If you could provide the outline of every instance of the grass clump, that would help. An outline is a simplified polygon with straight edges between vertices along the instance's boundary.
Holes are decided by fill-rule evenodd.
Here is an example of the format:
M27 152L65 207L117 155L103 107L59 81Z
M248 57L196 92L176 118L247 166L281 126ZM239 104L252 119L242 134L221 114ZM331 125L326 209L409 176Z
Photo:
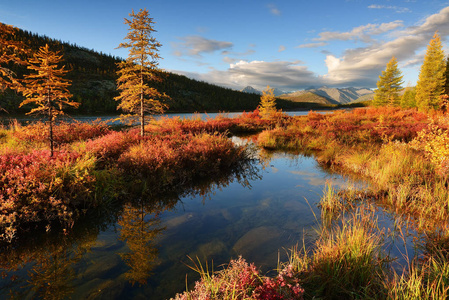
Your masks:
M237 259L231 260L228 266L219 271L209 271L208 266L205 268L198 262L193 261L194 265L192 269L200 274L201 280L197 281L193 290L176 295L175 300L212 299L230 299L234 300L253 299L267 300L288 299L303 299L303 295L304 291L300 285L299 279L294 275L291 264L282 269L275 278L262 276L257 268L252 264L248 264L241 256Z
M449 163L449 134L447 117L423 113L412 109L405 110L389 107L357 109L350 111L339 111L329 114L310 113L306 116L294 118L289 126L284 130L277 129L263 132L258 139L260 145L267 148L300 151L307 154L313 153L319 162L347 171L361 175L372 183L376 187L379 199L386 195L387 203L398 211L417 219L443 221L449 217L449 192L447 192ZM422 226L428 226L424 220Z
M381 251L381 238L374 230L375 222L370 221L370 217L358 210L339 224L335 224L329 228L323 227L312 253L305 251L292 251L291 262L305 291L305 299L364 299L377 298L385 293L383 278L385 272L386 260Z

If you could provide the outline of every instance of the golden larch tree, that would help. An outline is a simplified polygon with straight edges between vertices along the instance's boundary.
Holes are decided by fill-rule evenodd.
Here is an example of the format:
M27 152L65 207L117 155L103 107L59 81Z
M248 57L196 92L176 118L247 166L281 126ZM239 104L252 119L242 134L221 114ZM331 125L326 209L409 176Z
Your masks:
M63 107L70 106L76 108L81 104L70 100L71 95L68 89L70 85L70 80L62 78L68 71L64 69L64 66L59 67L59 64L62 60L63 56L56 52L50 50L47 43L45 47L41 47L33 56L29 61L28 69L35 71L25 77L24 81L25 85L22 89L22 93L27 98L19 105L21 107L27 104L35 104L31 111L26 114L42 114L47 116L48 120L50 148L52 157L54 152L53 131L53 125L57 116L63 114Z
M446 77L445 73L446 69L446 64L444 52L439 34L436 32L433 37L428 46L427 49L423 64L420 71L416 89L416 104L418 108L422 110L435 109L439 109L441 100L440 96L444 93Z
M377 88L375 91L374 97L373 104L377 106L398 106L400 103L400 93L403 89L402 86L403 82L402 79L403 77L398 67L397 59L393 56L386 66L386 70L382 72L377 83Z
M147 83L161 81L161 71L158 67L158 60L161 58L158 52L161 45L153 36L155 30L153 27L154 22L146 9L140 9L139 13L134 13L134 9L130 15L131 19L125 19L125 23L129 26L128 33L125 38L126 42L120 44L118 48L125 48L129 49L129 54L127 60L118 63L118 75L117 84L121 94L114 99L121 102L117 107L128 113L124 118L136 121L140 121L141 132L141 136L144 136L145 118L146 114L162 114L168 106L162 101L169 97L156 89Z
M259 111L262 118L268 118L273 115L276 111L276 99L274 93L274 89L267 86L266 90L264 90L260 100Z
M13 37L15 34L16 29L12 26L6 24L0 23L0 91L2 92L8 88L13 88L18 89L20 86L20 84L16 78L14 73L9 67L9 65L14 64L27 64L21 57L21 55L25 55L27 52L22 42L13 40ZM0 110L4 110L1 104L0 105Z

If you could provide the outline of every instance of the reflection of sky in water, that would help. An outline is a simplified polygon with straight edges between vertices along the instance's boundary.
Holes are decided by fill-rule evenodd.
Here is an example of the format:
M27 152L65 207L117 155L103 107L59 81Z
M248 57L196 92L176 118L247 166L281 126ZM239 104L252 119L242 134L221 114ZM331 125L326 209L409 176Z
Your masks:
M169 113L162 115L154 115L154 119L159 119L161 116L171 118L178 117L182 119L194 119L198 118L204 120L216 118L218 116L229 118L237 117L243 113L241 112L231 112L229 113ZM62 117L58 119L68 121L75 120L85 122L91 122L100 119L107 122L111 125L116 125L122 123L117 120L118 115L100 115L98 116L72 116ZM46 119L41 116L11 116L7 115L0 119L0 124L8 125L12 120L17 120L22 123L30 123L38 121L42 121ZM292 116L296 116L307 115L309 111L292 111L290 112L283 112L286 114ZM321 113L327 113L330 111L324 111Z
M274 153L259 174L261 178L249 179L249 186L245 186L235 181L224 187L216 188L207 197L191 196L182 198L173 210L163 212L159 215L161 228L166 228L156 237L155 245L159 252L152 275L146 285L131 285L125 275L129 268L122 259L122 254L130 252L129 245L120 239L121 226L116 224L103 229L94 239L92 248L75 264L76 276L72 283L74 290L71 297L75 299L91 297L109 299L132 299L139 297L154 299L163 299L172 297L185 289L186 275L190 285L199 277L185 265L192 265L188 258L199 259L204 266L213 264L215 271L220 266L241 255L249 262L253 262L265 272L272 270L277 267L278 260L286 262L289 249L296 245L311 246L317 236L316 229L318 225L319 210L317 206L323 192L324 185L329 182L335 188L358 187L364 185L359 182L353 183L338 175L327 173L312 158L285 154ZM385 238L391 255L400 257L407 252L411 253L411 248L401 246L401 236L391 234ZM377 215L380 227L393 227L394 220L381 210ZM0 285L0 299L4 294L3 287L9 288L6 282ZM412 237L407 235L405 239L410 245ZM148 214L146 220L154 218L154 214Z
M331 182L339 186L344 185L345 180L338 176L328 174L321 170L314 159L305 157L293 159L291 155L275 154L262 173L262 179L251 181L249 187L244 187L236 182L221 190L215 190L213 195L203 203L203 197L184 198L174 211L163 213L162 219L166 229L159 241L160 258L166 268L179 268L179 260L188 263L187 255L193 258L198 257L202 262L213 261L215 266L226 263L231 259L241 256L268 271L276 268L279 257L286 262L288 250L297 245L302 246L303 241L310 245L316 237L315 229L317 224L314 214L319 216L317 205L322 194L325 182ZM180 281L188 270L185 266L185 271L175 275Z

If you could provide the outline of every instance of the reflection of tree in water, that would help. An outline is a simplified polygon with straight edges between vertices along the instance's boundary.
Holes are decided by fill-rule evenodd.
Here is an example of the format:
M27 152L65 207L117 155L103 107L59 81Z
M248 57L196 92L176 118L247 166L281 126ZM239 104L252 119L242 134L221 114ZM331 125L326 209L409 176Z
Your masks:
M75 290L74 281L83 282L83 273L76 273L83 268L77 268L85 255L96 242L98 234L107 229L118 220L120 227L120 239L126 241L130 252L122 254L122 259L130 268L126 275L130 283L145 284L155 266L158 252L153 240L165 229L160 226L159 214L163 211L173 209L182 197L201 196L207 199L215 190L223 188L234 182L238 182L244 186L250 187L250 182L261 178L259 167L251 159L240 163L231 170L220 172L214 176L175 186L160 186L149 188L152 182L143 182L141 186L135 185L124 193L131 198L147 200L129 201L123 204L118 201L107 201L100 207L90 212L76 221L74 227L65 235L55 227L48 233L35 231L31 228L28 233L22 233L13 244L5 245L0 245L0 298L35 299L33 298L52 299L70 298Z
M130 269L125 274L127 279L133 284L138 283L141 285L146 284L151 275L152 271L156 265L158 253L154 240L166 229L160 226L161 222L159 216L163 211L173 209L179 201L181 197L198 196L203 197L203 202L217 189L221 189L236 181L246 187L250 187L250 180L260 179L259 168L251 161L247 161L239 165L228 173L217 174L217 176L201 180L197 180L193 186L183 185L172 187L170 191L166 190L161 196L159 188L157 192L148 187L153 185L143 182L141 186L135 185L133 194L138 200L126 202L123 207L123 211L117 222L120 226L119 232L121 240L125 241L129 249L129 253L122 253L121 256ZM141 195L139 198L137 194Z
M78 256L71 257L65 247L60 246L52 251L45 251L29 272L30 279L29 282L31 288L40 298L47 299L62 299L72 294L74 290L71 283L75 277L75 272L71 266L79 260Z
M28 264L33 263L28 271L28 280L20 280L16 274L9 274L11 280L9 297L20 299L28 298L49 299L60 299L69 298L74 291L73 282L77 276L74 267L90 249L95 242L96 238L96 234L87 234L83 237L76 240L65 237L59 235L59 239L47 239L43 243L33 244L17 249L13 247L4 248L0 256L0 268L9 271L15 271L19 270ZM6 272L3 272L5 279L8 277Z
M155 267L158 251L154 244L154 239L165 229L160 227L159 213L165 208L158 205L145 205L142 200L136 204L128 203L124 205L122 214L119 218L118 223L121 227L119 230L121 240L125 241L130 252L121 254L122 259L131 268L125 274L126 278L134 285L136 282L140 284L146 284L147 280L151 275L151 271Z

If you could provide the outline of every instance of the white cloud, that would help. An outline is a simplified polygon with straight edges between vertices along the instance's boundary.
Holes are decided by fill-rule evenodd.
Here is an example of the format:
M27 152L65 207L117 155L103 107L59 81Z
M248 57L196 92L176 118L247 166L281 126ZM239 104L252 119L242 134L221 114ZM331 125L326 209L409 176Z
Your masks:
M360 40L366 42L371 42L373 41L371 37L373 35L379 35L398 28L403 26L402 21L398 20L392 22L379 24L370 24L359 26L354 28L350 31L346 32L336 32L328 31L319 33L320 38L314 38L313 41L322 41L341 40L345 41L352 40Z
M268 85L278 87L287 90L295 90L299 88L303 88L315 85L320 81L320 78L306 67L301 61L276 61L272 62L258 61L240 61L229 65L231 66L225 71L214 70L205 74L179 72L183 74L194 78L198 80L203 80L215 83L224 86L237 89L241 89L245 86L250 85L259 89L263 89Z
M322 51L326 56L324 63L328 72L324 75L319 75L311 71L300 61L237 61L228 59L230 66L226 71L213 70L205 74L184 74L200 80L203 80L224 86L239 89L247 85L251 85L262 90L267 84L286 90L296 90L310 86L317 86L321 85L345 87L349 86L360 87L375 87L379 75L393 55L398 59L400 68L411 67L415 68L418 64L422 64L422 58L426 47L437 29L443 41L449 34L449 6L439 12L426 18L414 26L404 28L401 21L379 24L370 24L357 27L346 33L333 33L319 34L318 42L329 43L333 39L360 39L365 35L370 36L393 31L385 42L372 40L367 46L347 50L340 56L333 55L327 51Z
M412 11L408 8L404 7L393 6L381 5L377 5L373 4L368 6L369 9L386 9L395 10L395 12L400 13L407 13Z
M446 7L436 14L430 16L423 21L421 25L410 27L395 33L396 38L390 41L382 43L378 42L366 47L346 50L340 58L328 55L325 62L329 72L322 78L331 85L353 85L357 83L371 87L374 86L381 71L385 69L386 64L394 55L400 62L404 62L404 67L408 67L419 64L419 57L416 53L427 46L435 31L439 29L439 34L444 37L449 35L449 7Z
M177 43L171 43L174 50L173 54L176 56L185 56L183 55L192 56L201 56L202 53L211 53L217 51L233 48L233 42L220 41L209 39L199 36L186 36L186 37L177 38L183 42Z
M270 11L273 15L279 16L281 15L281 11L273 4L269 4L268 7Z
M282 52L286 50L286 47L284 45L280 45L278 51L278 52Z
M329 44L325 42L318 42L317 43L313 43L303 44L296 47L298 48L315 48L325 46Z

